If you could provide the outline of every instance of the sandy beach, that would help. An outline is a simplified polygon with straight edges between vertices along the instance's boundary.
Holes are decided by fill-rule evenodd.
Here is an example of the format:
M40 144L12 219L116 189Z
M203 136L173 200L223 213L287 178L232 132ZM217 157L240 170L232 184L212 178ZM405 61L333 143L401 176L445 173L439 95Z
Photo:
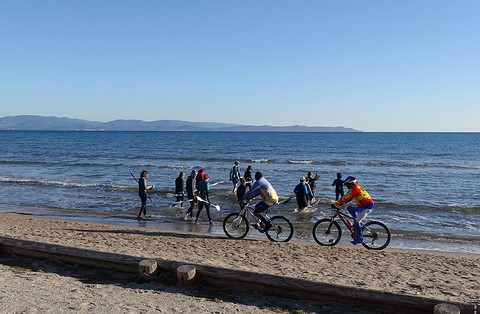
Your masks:
M360 246L321 247L313 242L292 241L288 243L275 243L260 239L231 240L223 236L195 233L185 233L169 230L129 227L73 221L50 220L28 215L5 213L0 215L0 232L2 236L68 246L156 259L173 260L276 275L342 285L354 285L364 288L401 294L422 296L451 302L480 303L480 255L392 249L381 251L369 251ZM3 307L2 313L26 313L45 312L58 310L58 306L66 312L106 312L114 306L120 312L151 312L156 311L186 313L223 313L247 311L251 313L283 312L282 310L239 301L231 303L185 295L177 291L169 292L163 287L145 289L98 283L86 284L69 277L47 272L19 271L16 267L0 265L2 274L0 296ZM18 305L18 297L26 292L42 301ZM306 302L304 312L314 312ZM86 299L77 295L88 291ZM163 298L159 293L167 293ZM126 296L127 291L133 296Z

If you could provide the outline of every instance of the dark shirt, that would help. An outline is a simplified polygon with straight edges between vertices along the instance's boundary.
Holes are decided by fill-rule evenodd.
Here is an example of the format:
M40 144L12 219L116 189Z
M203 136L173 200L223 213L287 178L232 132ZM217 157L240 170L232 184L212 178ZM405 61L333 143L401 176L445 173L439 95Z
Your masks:
M178 194L183 193L184 191L184 181L182 177L177 177L175 181L175 193Z
M341 179L335 179L332 184L332 186L335 186L336 190L336 191L340 192L338 191L343 191L343 189L344 181Z
M194 198L195 184L196 184L194 179L190 176L186 179L186 190L188 199L191 200Z

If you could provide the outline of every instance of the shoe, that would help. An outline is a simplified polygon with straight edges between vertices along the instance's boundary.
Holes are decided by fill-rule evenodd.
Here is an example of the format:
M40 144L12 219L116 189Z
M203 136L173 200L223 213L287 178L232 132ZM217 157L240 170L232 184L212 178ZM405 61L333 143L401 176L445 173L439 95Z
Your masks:
M211 225L216 224L216 222L212 220L210 220L209 224Z
M184 218L184 221L186 221L192 218L193 217L190 217L187 213Z
M195 224L199 224L199 222L197 218L195 221Z
M354 239L356 240L351 241L352 245L353 243L354 245L363 243L363 238L359 237L359 238Z
M251 224L251 228L252 227L256 229L259 229L259 224L258 223L255 223Z

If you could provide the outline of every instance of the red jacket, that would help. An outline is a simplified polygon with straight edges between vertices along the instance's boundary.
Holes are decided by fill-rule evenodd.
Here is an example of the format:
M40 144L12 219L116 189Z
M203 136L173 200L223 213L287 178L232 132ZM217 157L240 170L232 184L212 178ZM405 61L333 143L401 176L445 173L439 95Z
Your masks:
M360 185L356 184L355 185L351 187L347 193L339 200L334 205L339 206L348 202L353 198L357 205L357 207L361 208L367 205L368 204L374 204L373 200L370 196L367 191L363 189Z

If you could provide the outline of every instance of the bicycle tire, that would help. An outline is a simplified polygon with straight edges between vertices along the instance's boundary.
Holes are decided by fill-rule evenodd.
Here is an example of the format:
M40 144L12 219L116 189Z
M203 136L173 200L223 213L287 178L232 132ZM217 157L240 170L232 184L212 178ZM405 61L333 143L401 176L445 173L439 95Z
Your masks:
M238 239L242 239L248 234L249 230L249 224L247 219L243 216L239 216L239 213L231 213L224 218L223 225L223 229L225 234L230 238Z
M266 233L267 238L271 241L276 242L288 242L293 236L294 231L292 223L284 216L275 216L270 219L272 226Z
M391 238L391 233L388 227L384 223L377 221L369 221L363 226L362 231L364 241L363 241L362 245L366 248L372 250L382 250L388 246L390 242Z
M342 235L342 231L340 226L337 221L333 221L329 218L326 218L318 220L313 227L312 231L314 240L320 245L325 246L335 246L340 240Z

